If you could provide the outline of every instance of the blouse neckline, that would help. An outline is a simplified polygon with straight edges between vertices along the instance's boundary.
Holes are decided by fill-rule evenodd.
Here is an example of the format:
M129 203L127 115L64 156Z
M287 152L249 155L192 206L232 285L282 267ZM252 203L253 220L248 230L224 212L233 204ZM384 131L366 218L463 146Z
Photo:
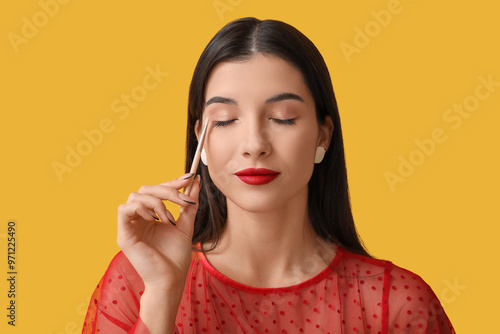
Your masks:
M263 295L270 294L285 293L294 292L313 285L327 277L335 268L340 261L343 255L342 248L335 244L336 249L336 253L332 261L319 273L313 277L303 282L289 286L273 288L264 288L254 287L235 281L224 275L212 266L205 256L204 252L196 252L197 256L204 267L209 273L222 282L234 288L245 291L250 293L263 294ZM201 249L201 243L198 243L196 248Z

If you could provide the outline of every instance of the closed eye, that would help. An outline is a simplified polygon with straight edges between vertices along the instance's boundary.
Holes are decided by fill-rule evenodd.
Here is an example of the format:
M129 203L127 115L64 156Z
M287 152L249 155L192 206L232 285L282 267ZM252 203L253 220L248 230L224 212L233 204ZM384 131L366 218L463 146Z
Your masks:
M233 120L223 121L216 121L213 123L213 127L221 127L226 126L230 124L235 121L234 118Z
M272 118L273 121L278 124L287 125L291 125L295 124L295 120L293 119L284 119ZM213 123L213 127L223 127L228 125L234 122L235 120L234 118L233 120L223 121L216 121Z
M282 119L272 118L272 120L278 124L291 125L295 124L295 120L293 119Z

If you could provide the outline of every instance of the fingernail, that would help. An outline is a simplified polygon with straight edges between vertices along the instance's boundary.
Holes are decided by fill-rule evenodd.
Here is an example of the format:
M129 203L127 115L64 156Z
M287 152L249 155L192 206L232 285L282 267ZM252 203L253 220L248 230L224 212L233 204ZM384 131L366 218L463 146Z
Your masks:
M170 212L167 209L166 214L168 219L173 226L176 226L176 223L173 221L174 219Z
M187 173L182 176L177 179L179 180L185 180L190 178L196 174L193 173Z
M191 201L189 197L186 195L182 193L178 193L179 198L180 198L184 201L190 204L196 204L195 202Z
M157 221L159 221L159 218L153 215L151 216Z

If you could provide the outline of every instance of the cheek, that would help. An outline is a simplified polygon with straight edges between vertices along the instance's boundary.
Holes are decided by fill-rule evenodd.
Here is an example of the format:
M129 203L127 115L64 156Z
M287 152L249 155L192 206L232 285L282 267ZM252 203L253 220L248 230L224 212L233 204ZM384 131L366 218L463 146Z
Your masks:
M314 161L316 146L316 138L309 135L298 135L294 136L291 136L279 141L279 148L275 146L276 153L280 155L280 167L282 172L297 180L308 181L308 180L312 174L314 167Z
M318 132L310 129L315 129L315 124L311 124L301 135L297 136L297 140L295 140L295 145L297 145L297 151L300 155L299 160L300 165L304 172L310 173L312 176L312 171L314 168L314 161L316 152L318 137Z
M241 136L238 136L239 132L231 129L222 129L223 130L214 131L210 134L210 138L205 143L205 148L209 166L213 172L223 171L227 173L233 173L249 166L243 166L241 160L237 160L244 144Z
M221 189L229 185L230 179L229 175L241 169L242 169L234 158L234 152L236 148L233 141L223 140L219 142L216 138L210 137L210 144L206 144L205 147L208 163L208 168L210 176L213 181L218 188Z
M295 169L297 173L302 174L308 175L312 174L312 171L314 167L314 163L315 153L316 147L315 142L310 142L302 141L297 143L297 147L295 151L296 155L294 158L296 164L294 169Z
M214 168L219 169L225 164L230 157L234 148L233 148L231 144L233 142L226 140L228 139L222 136L216 136L214 135L210 137L210 142L205 142L205 148L209 166L213 166Z
M299 160L303 164L309 164L314 161L317 139L317 134L313 132L305 130L301 133L299 133L290 140L288 141L289 151L294 153L294 158Z

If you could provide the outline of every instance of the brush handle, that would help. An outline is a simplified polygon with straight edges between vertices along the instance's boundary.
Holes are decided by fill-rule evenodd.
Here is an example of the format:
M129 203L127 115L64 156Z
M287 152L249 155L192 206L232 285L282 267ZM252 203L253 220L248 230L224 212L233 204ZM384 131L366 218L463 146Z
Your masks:
M209 122L208 118L205 124L201 135L200 138L191 167L190 172L191 173L195 174L197 170L201 155L201 153L205 139L208 126ZM185 194L189 196L191 191L193 180L194 182L195 176L193 176L189 183L187 187L185 188L184 193ZM180 212L182 213L183 212L183 208L181 208Z
M193 163L191 166L191 168L190 173L191 173L195 174L197 170L201 154L201 151L196 151L194 158ZM196 176L193 176L190 181L190 182L186 188L185 189L184 194L188 195L189 197L192 185L192 184Z

